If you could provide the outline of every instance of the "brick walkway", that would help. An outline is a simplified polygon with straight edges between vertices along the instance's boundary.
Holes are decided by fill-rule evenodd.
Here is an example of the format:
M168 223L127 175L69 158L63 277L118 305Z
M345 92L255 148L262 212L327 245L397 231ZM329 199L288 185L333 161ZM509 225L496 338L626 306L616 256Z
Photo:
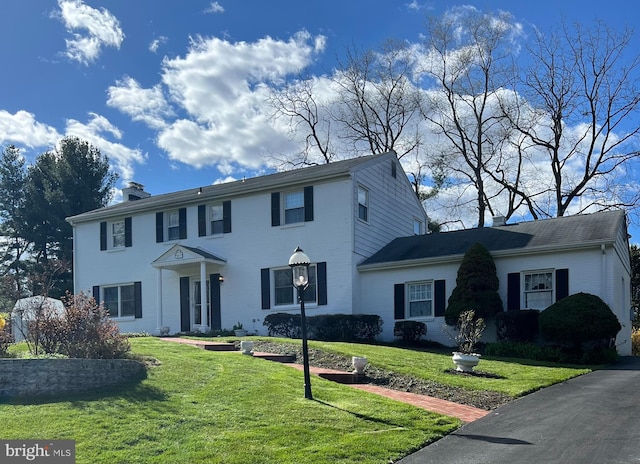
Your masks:
M361 383L345 384L345 385L389 398L416 406L426 410L446 415L455 417L467 423L472 422L485 416L490 413L489 411L428 396L381 387L376 385ZM310 373L317 375L324 373L330 373L339 374L345 372L329 369L319 368L310 366ZM299 364L286 364L301 370L303 370L303 365Z
M365 391L383 396L398 401L410 404L423 409L449 416L455 417L467 423L472 422L491 413L488 411L424 395L390 389L374 385L363 383L345 383L345 385ZM207 350L217 350L228 351L228 347L233 344L177 338L161 338L161 340L187 344ZM328 374L345 374L344 371L316 367L310 366L310 373L315 375ZM303 371L303 364L283 363L287 365ZM274 356L267 353L254 353L255 357Z

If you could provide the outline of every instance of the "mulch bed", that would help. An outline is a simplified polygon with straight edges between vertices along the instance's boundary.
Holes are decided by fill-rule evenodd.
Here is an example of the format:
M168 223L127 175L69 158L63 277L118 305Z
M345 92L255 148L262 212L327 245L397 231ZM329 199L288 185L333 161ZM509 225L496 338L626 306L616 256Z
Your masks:
M419 379L409 376L395 373L367 365L365 373L369 383L396 390L426 395L487 410L492 410L514 399L508 395L496 392L486 391L470 390L459 387L450 386ZM310 366L339 370L347 372L354 371L349 357L309 348L309 362ZM256 341L254 345L254 351L267 352L277 354L296 354L296 363L302 363L302 350L300 346L272 342ZM457 372L451 368L448 372L455 375L491 376L480 371L470 374Z

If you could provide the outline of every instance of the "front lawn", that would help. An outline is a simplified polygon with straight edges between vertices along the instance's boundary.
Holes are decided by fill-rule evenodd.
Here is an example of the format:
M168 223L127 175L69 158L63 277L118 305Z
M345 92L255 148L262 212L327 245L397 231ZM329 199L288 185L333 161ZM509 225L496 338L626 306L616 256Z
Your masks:
M288 366L249 357L236 352L209 352L189 346L165 342L154 338L138 338L130 340L135 353L154 356L160 364L149 369L149 378L137 385L42 402L16 402L0 405L0 419L3 439L76 439L76 463L189 463L381 463L396 460L452 431L460 425L459 420L435 414L315 377L312 378L314 401L304 400L302 373Z

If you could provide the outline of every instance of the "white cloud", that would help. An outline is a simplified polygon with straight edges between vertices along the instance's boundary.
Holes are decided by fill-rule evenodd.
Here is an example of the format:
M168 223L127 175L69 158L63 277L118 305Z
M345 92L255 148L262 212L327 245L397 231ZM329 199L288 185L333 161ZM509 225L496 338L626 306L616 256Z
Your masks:
M157 85L150 89L143 89L136 80L130 77L126 77L121 80L117 81L115 86L108 87L108 96L107 105L115 108L128 115L135 121L140 121L145 123L150 127L156 129L160 129L168 126L164 119L173 115L174 113L165 98L160 85Z
M86 5L80 0L59 0L58 4L60 8L59 16L63 22L68 32L73 36L69 39L65 39L67 47L65 54L71 59L86 65L96 60L105 46L119 48L125 36L120 26L117 18L104 8L99 10Z
M71 119L67 120L66 127L66 136L76 136L83 140L87 141L98 148L102 154L106 155L115 169L120 175L122 180L132 180L134 177L134 165L144 163L146 156L138 149L131 149L120 143L111 141L110 138L121 139L122 135L121 131L113 125L104 117L93 113L89 113L90 118L88 123L82 123L76 120Z
M205 10L205 13L211 13L213 14L224 13L224 8L219 2L215 1L211 2L210 6Z
M257 168L264 162L263 155L267 153L280 153L292 150L291 142L285 133L276 130L270 120L272 111L266 104L270 84L283 81L287 75L297 72L310 64L316 54L324 50L325 42L323 37L313 37L305 31L301 31L286 41L266 37L253 43L241 42L234 43L217 38L194 38L186 56L164 60L162 79L170 96L170 102L180 108L181 117L158 134L158 145L169 153L170 159L180 161L197 167L214 164L226 174L234 171L233 166Z
M156 39L153 40L149 46L149 50L154 53L157 53L158 48L168 42L168 38L164 36L161 36Z
M11 144L25 146L30 148L43 147L53 147L61 137L59 133L53 127L37 122L33 114L22 110L12 114L4 110L0 110L0 145Z

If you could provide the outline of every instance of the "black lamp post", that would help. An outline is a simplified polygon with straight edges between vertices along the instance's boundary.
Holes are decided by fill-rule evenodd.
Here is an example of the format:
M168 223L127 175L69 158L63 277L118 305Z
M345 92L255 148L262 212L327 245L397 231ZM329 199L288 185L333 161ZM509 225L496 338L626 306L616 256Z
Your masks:
M301 321L302 343L303 357L304 379L304 394L306 399L313 399L311 389L307 340L306 320L304 302L304 293L309 284L308 271L310 260L308 256L304 252L298 246L289 260L289 265L292 270L292 275L293 285L297 288L301 311Z

